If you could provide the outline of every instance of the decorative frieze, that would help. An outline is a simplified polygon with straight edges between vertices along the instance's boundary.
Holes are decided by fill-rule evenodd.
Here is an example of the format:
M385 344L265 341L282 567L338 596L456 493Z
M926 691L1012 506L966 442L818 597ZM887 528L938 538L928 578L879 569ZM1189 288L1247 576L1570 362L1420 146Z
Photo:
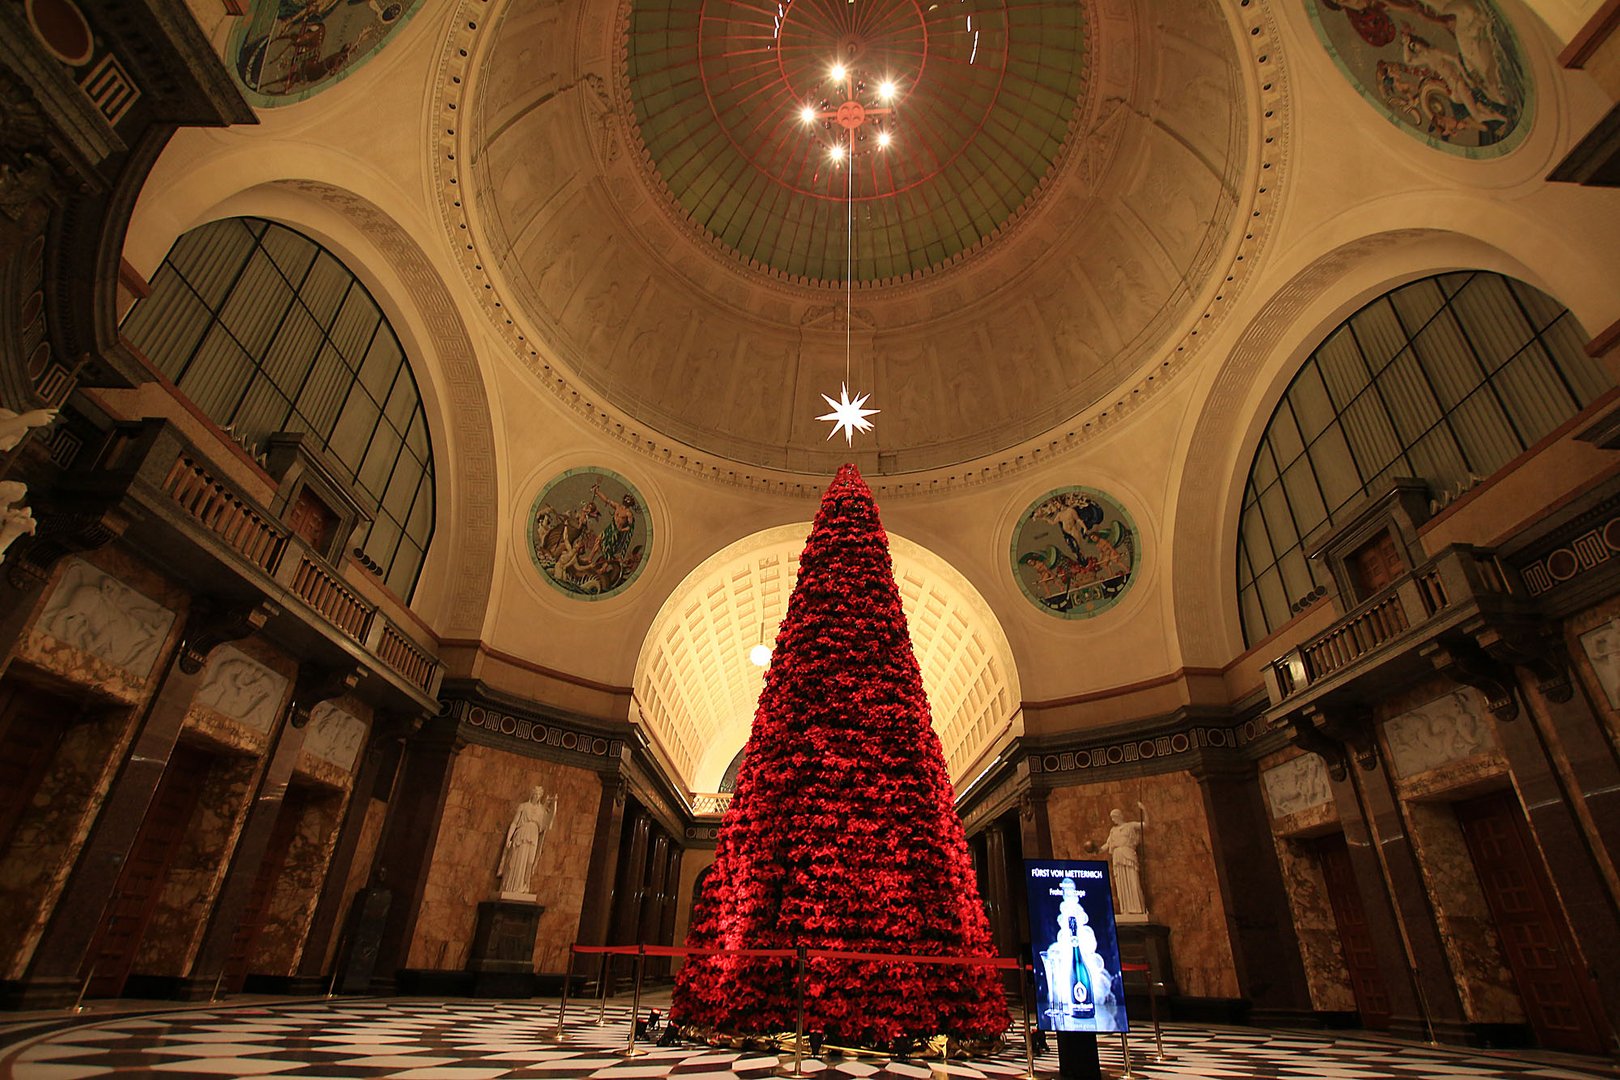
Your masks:
M1030 772L1049 774L1090 771L1129 766L1157 771L1189 767L1198 756L1211 751L1238 751L1267 731L1257 717L1235 725L1197 725L1175 732L1143 737L1123 737L1078 748L1029 753Z
M494 745L509 744L520 753L525 744L573 753L587 757L606 760L619 758L622 747L622 740L549 721L543 721L461 699L454 699L446 703L446 712L457 719L464 729L496 737Z
M1266 769L1260 775L1272 818L1281 819L1312 809L1332 801L1333 795L1326 765L1317 754L1306 753Z

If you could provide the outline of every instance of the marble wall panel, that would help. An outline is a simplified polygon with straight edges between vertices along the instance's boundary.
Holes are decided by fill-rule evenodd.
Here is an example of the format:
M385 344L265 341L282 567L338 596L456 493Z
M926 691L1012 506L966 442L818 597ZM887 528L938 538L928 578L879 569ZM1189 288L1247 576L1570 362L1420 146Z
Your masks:
M187 976L229 865L230 857L249 811L261 762L255 757L216 755L208 768L193 815L175 854L149 924L136 955L133 971L139 975Z
M1145 805L1148 822L1141 851L1143 884L1152 920L1171 927L1170 950L1181 992L1188 996L1236 997L1240 995L1201 791L1189 773L1179 772L1137 778L1055 788L1049 795L1048 810L1055 858L1080 859L1095 857L1086 847L1100 843L1109 833L1109 811L1117 807L1136 817L1138 801Z
M355 897L370 879L372 864L377 850L387 813L387 804L369 797L370 792L359 792L354 795L366 799L364 817L349 870L340 907L340 921L347 918ZM328 944L322 970L329 970L341 941L341 934L333 933Z
M1323 1011L1350 1012L1357 1008L1326 883L1319 861L1302 840L1277 837L1276 846L1298 940L1312 1008Z
M267 903L264 922L249 959L249 972L272 975L290 975L296 972L337 839L348 797L347 792L299 785L302 796L285 804L283 811L297 814L297 827Z
M1526 1019L1502 953L1500 943L1454 811L1448 803L1406 801L1403 806L1408 832L1417 856L1467 1019L1479 1023L1522 1023Z
M1570 617L1565 627L1566 641L1575 672L1595 710L1604 721L1611 741L1620 744L1620 595Z
M148 698L161 657L166 656L178 638L188 601L184 592L118 550L103 550L84 558L67 558L60 566L20 644L17 655L54 675L130 705Z
M60 698L62 723L66 728L29 807L19 821L8 846L0 857L0 947L0 978L17 979L24 974L133 737L135 709L88 700L86 696ZM41 694L51 692L18 679L24 665L17 664L5 679L22 693Z
M535 953L536 970L562 972L567 964L566 949L576 938L601 791L599 777L589 771L473 744L458 754L407 965L414 968L460 969L466 962L476 921L477 903L497 898L499 887L495 871L514 809L537 783L559 796L556 823L544 840L534 875L538 901L546 910L540 920Z

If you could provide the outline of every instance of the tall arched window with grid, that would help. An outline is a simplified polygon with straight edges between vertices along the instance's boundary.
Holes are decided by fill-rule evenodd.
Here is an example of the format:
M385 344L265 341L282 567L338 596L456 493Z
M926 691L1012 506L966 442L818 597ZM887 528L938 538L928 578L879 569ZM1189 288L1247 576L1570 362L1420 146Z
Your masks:
M315 241L287 227L261 219L243 217L210 222L179 237L152 279L150 296L135 305L122 323L123 336L215 423L251 449L278 432L303 433L313 439L352 487L367 496L374 518L361 544L392 592L409 601L435 528L434 464L426 417L411 366L392 327L366 288L344 264Z
M1546 294L1517 280L1485 271L1461 271L1419 279L1386 293L1354 313L1315 348L1281 398L1256 449L1241 505L1237 558L1238 595L1245 643L1256 643L1291 617L1298 602L1329 581L1328 572L1306 558L1311 544L1381 482L1394 477L1422 478L1436 493L1461 490L1503 468L1614 384L1602 366L1583 351L1587 336L1569 311Z

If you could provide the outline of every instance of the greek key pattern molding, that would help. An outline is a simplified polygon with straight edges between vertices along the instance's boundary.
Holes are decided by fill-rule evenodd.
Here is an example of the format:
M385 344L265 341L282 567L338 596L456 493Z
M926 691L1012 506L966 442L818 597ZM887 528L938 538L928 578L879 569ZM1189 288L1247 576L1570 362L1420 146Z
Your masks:
M1268 733L1263 721L1256 717L1231 726L1195 725L1179 731L1140 737L1126 737L1069 749L1031 750L1028 756L1031 774L1054 774L1088 772L1130 766L1155 772L1170 771L1191 766L1196 758L1210 751L1240 752L1250 743Z
M1538 546L1538 552L1521 561L1515 560L1517 570L1530 597L1540 597L1615 557L1620 551L1620 495L1606 500L1591 511L1582 515L1556 534L1548 546Z

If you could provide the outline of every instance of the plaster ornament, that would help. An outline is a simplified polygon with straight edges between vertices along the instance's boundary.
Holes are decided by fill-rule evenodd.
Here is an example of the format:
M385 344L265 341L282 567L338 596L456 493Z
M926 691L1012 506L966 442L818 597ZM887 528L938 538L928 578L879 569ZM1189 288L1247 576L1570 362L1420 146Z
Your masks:
M287 678L233 646L225 645L215 650L209 662L207 672L195 698L196 703L260 732L267 733L274 722L288 682Z
M533 874L544 839L554 823L557 815L558 797L554 792L548 798L544 786L534 785L528 799L517 807L506 834L505 843L496 873L501 885L500 898L531 901L536 898L531 888Z
M15 505L28 496L25 483L17 481L0 481L0 562L4 562L5 554L11 544L24 535L32 535L36 532L37 524L30 507Z
M48 426L57 418L58 409L35 409L20 413L0 406L0 452L6 452L15 448L30 429Z
M852 435L857 430L863 433L871 431L873 426L866 416L877 414L880 410L863 408L870 394L859 394L851 401L846 384L841 384L840 400L834 401L829 395L821 395L833 412L816 417L821 421L832 421L834 426L828 437L829 442L841 429L846 434L846 445L852 445Z
M1137 807L1141 814L1140 820L1134 821L1126 819L1121 809L1115 808L1109 813L1113 825L1107 837L1095 851L1106 856L1110 859L1117 912L1123 922L1146 922L1148 914L1141 874L1140 853L1146 822L1145 806L1139 801Z

